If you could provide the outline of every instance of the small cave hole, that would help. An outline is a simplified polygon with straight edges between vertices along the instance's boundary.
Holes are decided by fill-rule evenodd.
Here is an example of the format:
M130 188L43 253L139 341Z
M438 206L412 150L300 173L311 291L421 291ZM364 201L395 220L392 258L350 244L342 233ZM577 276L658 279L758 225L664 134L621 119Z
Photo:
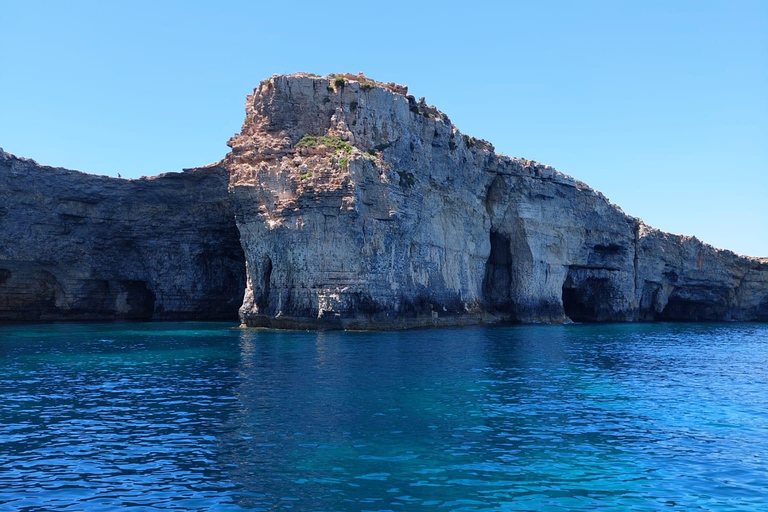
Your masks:
M575 322L588 321L592 320L592 316L587 308L580 299L579 295L579 291L575 288L566 284L562 289L562 298L563 308L566 316Z
M261 293L257 305L261 313L267 308L269 301L271 276L273 268L271 259L266 256L263 266L260 282L261 288Z
M493 310L506 313L512 313L511 288L511 270L512 260L510 238L495 231L490 231L490 238L491 248L486 267L483 285L483 294L486 301Z

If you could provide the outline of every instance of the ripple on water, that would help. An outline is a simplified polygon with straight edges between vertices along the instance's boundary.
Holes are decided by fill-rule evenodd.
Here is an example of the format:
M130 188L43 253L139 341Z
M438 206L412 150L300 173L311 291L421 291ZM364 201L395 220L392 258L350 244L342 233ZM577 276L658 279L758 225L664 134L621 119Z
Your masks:
M228 324L205 323L24 325L0 329L0 510L105 510L132 507L162 510L645 510L768 510L768 327L764 324L687 324L506 327L422 330L393 333L322 333L237 330Z

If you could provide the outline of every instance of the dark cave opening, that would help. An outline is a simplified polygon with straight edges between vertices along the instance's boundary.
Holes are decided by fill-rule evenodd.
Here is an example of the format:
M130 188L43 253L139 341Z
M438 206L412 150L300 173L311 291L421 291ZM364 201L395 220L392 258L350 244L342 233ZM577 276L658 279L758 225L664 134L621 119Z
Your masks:
M727 311L727 304L724 300L720 303L703 300L695 300L678 296L673 292L664 308L657 317L658 320L689 321L721 321L726 319Z
M122 280L117 283L120 293L124 294L125 310L116 312L119 318L132 319L150 319L154 313L156 297L154 292L148 286L147 282L139 280Z
M590 321L594 321L594 316L589 313L591 313L590 309L580 299L578 290L576 288L564 286L562 290L562 300L564 311L567 317L576 322Z
M490 231L490 237L491 249L487 263L483 283L483 297L494 312L512 313L511 288L511 272L512 258L510 241L509 237L495 231Z
M273 267L271 259L267 256L263 264L262 272L260 278L260 283L261 293L257 302L259 312L263 314L269 303L270 288L270 284Z
M759 321L764 322L768 322L768 296L765 296L762 301L758 307L757 312L755 318Z
M612 297L612 288L608 279L601 277L589 277L581 280L576 284L572 275L569 274L562 287L562 301L565 314L572 320L576 322L596 322L605 321L611 319L610 308Z

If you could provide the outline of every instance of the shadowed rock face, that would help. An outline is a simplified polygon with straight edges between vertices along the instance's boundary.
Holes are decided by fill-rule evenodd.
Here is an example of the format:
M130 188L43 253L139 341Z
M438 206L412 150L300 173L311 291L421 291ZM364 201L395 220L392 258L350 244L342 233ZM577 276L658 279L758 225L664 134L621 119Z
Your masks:
M230 172L230 186L247 263L247 288L239 316L249 326L332 328L400 327L504 321L529 322L675 320L768 320L768 260L738 256L691 238L662 233L625 214L596 191L546 165L496 154L490 144L461 134L440 111L408 96L405 87L374 83L361 76L348 76L343 86L330 79L298 74L264 80L247 100L244 129L230 141L232 151L221 164Z
M15 157L0 150L0 321L140 319L214 319L235 318L242 300L244 284L244 259L228 193L226 171L215 165L146 179L122 180L37 165L34 161Z

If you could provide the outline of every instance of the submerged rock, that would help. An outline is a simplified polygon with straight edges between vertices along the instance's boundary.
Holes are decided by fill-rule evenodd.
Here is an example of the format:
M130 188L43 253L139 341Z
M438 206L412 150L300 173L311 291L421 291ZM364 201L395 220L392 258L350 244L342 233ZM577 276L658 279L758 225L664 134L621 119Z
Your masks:
M230 186L247 265L247 286L240 316L244 325L310 328L386 328L507 321L526 322L676 320L768 320L768 260L739 256L690 238L660 232L627 215L587 185L537 162L495 154L492 144L461 134L444 113L408 95L405 87L375 82L359 74L325 77L297 74L273 77L261 83L247 99L243 130L229 141L232 151L221 163L230 173Z
M227 190L227 172L217 165L134 180L123 180L37 165L33 160L17 158L0 150L0 321L140 319L213 319L236 318L244 287L244 260Z

